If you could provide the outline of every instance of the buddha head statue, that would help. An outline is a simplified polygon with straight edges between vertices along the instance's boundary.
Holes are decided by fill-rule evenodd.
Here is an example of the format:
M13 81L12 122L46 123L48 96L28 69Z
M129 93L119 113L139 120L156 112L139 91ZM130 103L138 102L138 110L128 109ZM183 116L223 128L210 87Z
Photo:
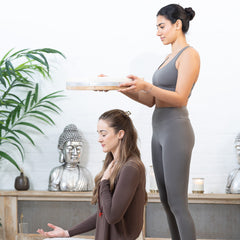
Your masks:
M240 168L236 168L232 170L228 176L226 188L226 193L239 194L240 194ZM238 164L240 164L240 133L236 136L235 140L234 145L236 152L237 156Z
M236 151L238 163L240 164L240 133L236 136L234 144Z
M74 124L70 124L65 127L63 132L62 133L59 138L58 144L58 148L60 152L59 159L61 163L71 164L75 165L80 163L80 157L82 152L83 146L83 139L80 133L80 132Z

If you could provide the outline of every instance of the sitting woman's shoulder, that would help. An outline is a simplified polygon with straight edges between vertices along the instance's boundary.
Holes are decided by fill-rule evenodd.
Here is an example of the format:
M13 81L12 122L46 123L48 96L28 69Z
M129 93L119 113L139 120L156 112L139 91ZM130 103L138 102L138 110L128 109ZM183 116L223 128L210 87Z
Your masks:
M124 167L132 167L138 170L139 172L144 173L145 173L145 168L143 162L141 161L142 160L136 157L133 157L129 159L124 165Z

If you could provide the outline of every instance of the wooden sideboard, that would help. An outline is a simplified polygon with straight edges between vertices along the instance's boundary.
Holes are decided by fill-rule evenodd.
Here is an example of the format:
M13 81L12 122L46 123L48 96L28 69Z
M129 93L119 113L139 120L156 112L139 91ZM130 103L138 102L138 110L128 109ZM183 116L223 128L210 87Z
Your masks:
M49 211L43 213L49 218L48 213L51 214L51 209L55 208L55 205L60 204L66 204L68 205L63 207L66 209L71 207L70 205L75 203L88 204L86 205L82 205L84 209L91 208L90 211L95 211L94 207L92 208L90 203L92 194L91 192L61 192L39 191L0 191L0 216L2 224L3 236L1 240L15 240L20 239L18 231L18 226L20 211L25 208L33 214L27 214L33 218L40 218L41 212L43 212L40 207L44 208L46 203L48 203ZM240 194L189 194L189 204L196 204L196 206L202 205L203 207L208 205L231 206L237 206L237 213L235 208L234 212L240 216ZM156 222L151 223L149 219L153 216L152 211L159 208L160 202L158 194L148 193L148 203L146 207L145 212L143 231L146 240L156 239L168 239L168 237L163 238L159 238L160 236L151 237L151 228ZM26 234L24 239L32 239L39 240L43 238L33 232ZM89 235L81 236L87 238L92 238L93 234ZM67 218L66 213L62 212L63 218ZM73 211L77 208L82 208L72 205ZM62 208L63 205L58 205L59 209ZM88 211L83 214L89 214L89 209ZM32 221L33 219L28 219L28 221ZM37 208L41 209L37 212ZM35 209L35 213L33 213L33 209Z

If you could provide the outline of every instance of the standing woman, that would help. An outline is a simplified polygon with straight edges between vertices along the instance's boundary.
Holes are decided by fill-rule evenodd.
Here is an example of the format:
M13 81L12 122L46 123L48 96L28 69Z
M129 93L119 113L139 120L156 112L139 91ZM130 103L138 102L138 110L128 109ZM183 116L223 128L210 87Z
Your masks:
M128 88L118 90L134 100L151 107L155 105L155 108L152 119L153 134L152 139L152 158L154 170L162 204L166 212L171 234L172 240L195 240L196 238L194 223L188 209L188 190L189 172L191 155L194 144L194 135L191 124L188 117L187 105L192 89L198 78L200 67L200 60L199 55L196 50L187 43L185 35L189 27L189 23L193 18L195 14L192 8L184 8L176 4L171 4L161 8L157 14L157 34L165 46L171 44L172 51L158 68L153 75L152 84L143 80L143 79L133 75L128 76L133 82L121 84L120 86Z
M41 228L36 231L46 237L69 237L87 232L96 228L95 240L136 240L142 230L143 224L143 218L144 206L147 200L147 195L145 189L145 169L140 157L140 152L137 146L137 133L128 113L118 109L114 109L106 112L101 115L98 122L97 131L99 135L99 142L103 148L103 152L107 153L102 170L95 178L95 187L93 194L92 203L98 204L98 211L83 222L69 230L65 230L52 224L47 225L54 229L49 232L44 232Z

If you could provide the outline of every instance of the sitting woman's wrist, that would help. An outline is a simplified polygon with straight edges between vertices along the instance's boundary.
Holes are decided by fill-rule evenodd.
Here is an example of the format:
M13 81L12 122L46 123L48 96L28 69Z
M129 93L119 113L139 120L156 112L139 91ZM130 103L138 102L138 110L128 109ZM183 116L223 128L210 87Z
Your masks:
M70 237L68 230L64 230L65 234L65 237Z

